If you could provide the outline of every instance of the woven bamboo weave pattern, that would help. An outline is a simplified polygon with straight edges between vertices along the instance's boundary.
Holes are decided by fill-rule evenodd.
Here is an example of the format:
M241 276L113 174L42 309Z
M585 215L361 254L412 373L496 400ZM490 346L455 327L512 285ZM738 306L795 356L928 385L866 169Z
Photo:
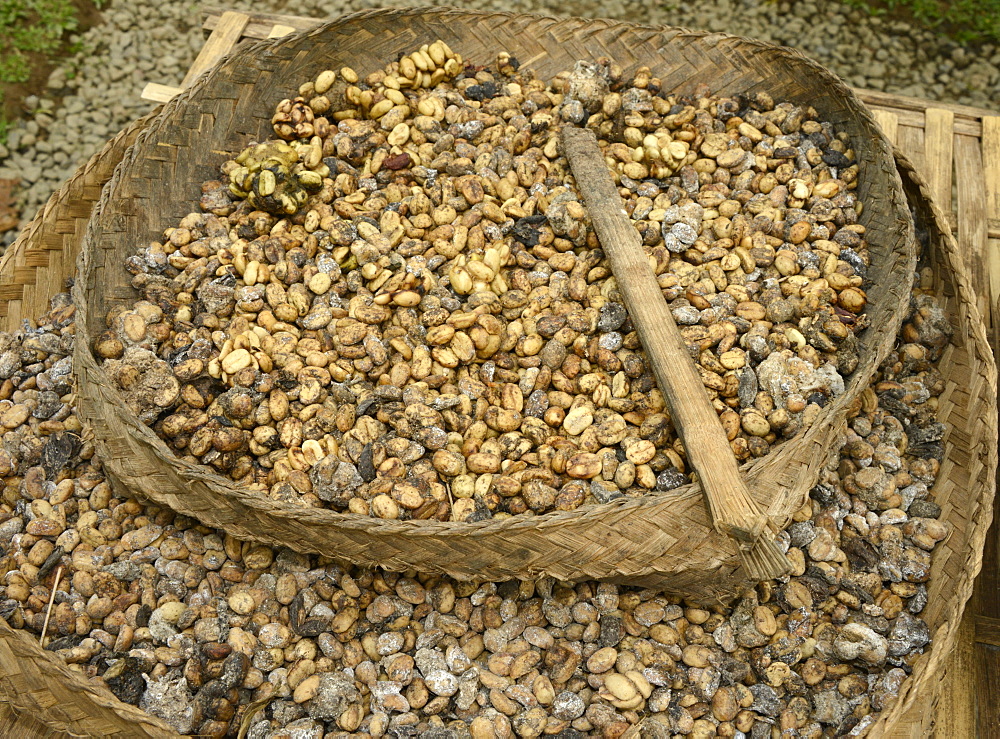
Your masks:
M938 420L948 428L943 441L946 454L932 492L933 500L942 507L941 520L949 523L953 531L934 551L928 590L928 604L921 616L928 622L933 638L931 650L920 658L895 703L879 717L869 736L889 736L908 709L926 696L935 696L941 670L950 652L977 574L982 564L984 542L992 517L997 461L997 372L972 285L972 280L944 214L931 198L930 190L905 157L896 153L905 188L923 223L928 225L932 235L929 261L938 282L936 292L943 299L954 330L951 342L938 366L947 386L940 398ZM933 715L931 708L925 706L924 715Z
M944 509L944 517L956 530L935 552L927 616L935 636L932 648L917 664L898 701L878 719L869 736L923 736L918 727L900 725L900 717L923 696L932 695L981 561L982 547L992 505L996 459L996 375L964 265L956 258L957 248L935 206L918 200L925 191L905 162L901 165L908 192L919 207L935 216L935 263L956 331L948 363L940 367L949 388L940 417L950 426L945 467L950 476L942 475L933 493ZM34 639L12 630L0 620L0 665L6 678L0 680L0 736L91 736L83 729L103 714L108 722L97 735L114 736L116 722L104 713L108 708L127 721L124 736L138 736L143 721L153 724L146 736L168 736L174 734L134 708L114 700L62 666L53 654L43 651ZM20 243L23 248L42 238L70 204L60 192ZM75 717L75 723L66 725L67 716ZM929 709L922 716L934 715Z
M23 319L32 320L46 311L51 296L65 289L66 280L74 275L79 248L93 208L100 197L102 188L143 126L154 118L155 112L132 123L111 140L67 181L49 200L0 258L0 329L9 331L18 330Z
M82 676L68 669L60 658L42 648L33 636L13 630L0 618L0 737L169 737L178 735L167 724L121 701L106 690L93 685ZM51 198L5 253L0 263L0 330L19 330L22 319L32 319L48 310L50 296L65 289L66 278L71 277L87 221L103 187L143 126L153 119L154 113L129 125L71 177Z
M277 503L245 490L202 468L179 462L151 430L122 412L122 402L91 355L89 337L101 328L107 309L135 298L122 264L126 256L194 208L201 181L214 178L227 153L269 136L271 107L288 90L323 68L350 65L364 76L407 50L440 37L467 58L488 61L505 49L545 79L578 60L609 56L628 69L648 64L668 91L689 92L705 81L719 94L766 91L776 99L813 105L823 118L851 134L861 173L858 195L867 203L862 217L875 256L871 270L870 313L872 327L861 336L862 358L845 394L826 407L813 427L744 470L753 493L778 526L800 505L830 454L850 402L863 388L894 339L906 304L913 261L912 224L888 145L867 110L841 82L797 52L730 36L612 22L432 9L366 11L300 34L241 48L165 106L161 116L142 134L103 198L87 237L76 295L81 315L76 352L82 415L93 426L107 471L118 484L236 536L328 555L361 564L442 572L462 579L528 577L546 573L562 579L601 578L649 585L707 599L731 596L741 584L732 545L710 531L700 492L692 484L671 493L529 518L471 524L386 521Z
M12 737L60 736L81 737L172 737L178 735L168 725L133 706L123 703L106 690L92 685L80 675L72 671L53 655L41 649L34 637L12 629L0 618L0 696L4 697L0 711L0 728L7 726L2 735ZM39 733L43 726L47 733Z
M933 495L943 507L942 519L952 524L955 531L935 552L927 615L935 638L930 652L918 661L913 676L904 684L901 698L881 716L868 736L928 736L931 710L923 711L924 724L905 723L915 711L904 712L934 695L934 690L982 557L982 546L991 513L996 459L996 376L972 296L971 280L957 257L956 245L944 226L938 226L934 266L938 270L956 331L948 362L940 367L949 389L942 398L941 419L951 427L946 444L947 457ZM78 675L67 670L53 654L41 650L35 639L11 630L0 619L0 705L0 736L113 736L116 724L128 727L120 736L174 736L165 726L142 734L138 727L158 723L133 707L115 702L109 694L95 690ZM119 147L110 146L88 165L56 195L0 261L1 306L8 300L21 300L23 287L8 295L16 283L12 270L25 264L23 253L47 253L44 244L61 243L70 262L78 248L82 227L61 239L56 236L55 223L86 223L89 208L81 220L71 214L80 195L69 196L71 186L85 193L96 194L104 181L96 173L112 171L127 143ZM18 327L21 317L32 318L47 309L49 294L36 290L30 306L27 299L14 319L0 306L0 326L7 331ZM935 206L919 202L926 194L925 186L914 178L906 162L900 164L909 196L925 210L930 209L939 224L946 224ZM117 723L112 716L97 734L82 729L109 707L123 719ZM51 281L60 290L67 273L52 279L53 264L49 261L37 269L37 282ZM69 727L64 723L67 715L84 717ZM7 697L28 692L31 703L21 694L13 704ZM76 689L65 690L65 683L76 684ZM68 703L77 706L67 714ZM17 676L5 681L7 673Z

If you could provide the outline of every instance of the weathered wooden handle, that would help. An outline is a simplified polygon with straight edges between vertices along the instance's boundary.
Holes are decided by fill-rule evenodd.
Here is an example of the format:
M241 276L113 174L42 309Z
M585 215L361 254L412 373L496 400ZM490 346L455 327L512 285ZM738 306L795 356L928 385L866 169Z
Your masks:
M716 530L748 544L759 538L768 520L750 496L723 428L703 386L698 372L664 299L637 232L626 212L593 133L589 130L566 125L562 130L562 146L602 247L608 256L618 286L684 445L688 458L698 475Z

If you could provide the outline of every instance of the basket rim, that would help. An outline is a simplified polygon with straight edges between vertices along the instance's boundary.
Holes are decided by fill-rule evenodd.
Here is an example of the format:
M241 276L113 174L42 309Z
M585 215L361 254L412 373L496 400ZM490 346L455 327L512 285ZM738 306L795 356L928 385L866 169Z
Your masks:
M146 442L187 482L203 483L217 493L274 519L332 525L345 532L362 532L367 536L403 535L407 537L445 539L500 535L526 529L535 531L598 516L615 517L640 513L642 509L655 503L689 501L703 498L699 485L693 482L667 493L650 492L640 497L586 505L570 511L559 511L474 522L403 521L379 519L371 516L262 500L258 491L241 490L234 481L178 457L151 429L139 430ZM590 30L624 30L641 34L652 34L666 41L693 42L702 40L748 46L801 64L830 84L828 90L849 100L851 110L875 136L871 144L879 159L891 162L891 150L869 110L840 79L799 51L722 32L692 31L679 27L646 25L608 19L560 18L535 14L491 12L435 7L374 9L343 16L316 27L279 38L242 45L214 68L204 73L194 84L165 105L160 117L164 120L197 97L244 54L265 54L272 48L321 35L342 24L379 18L404 18L431 15L450 22L520 18L551 25L576 22ZM841 398L827 406L814 425L771 451L768 455L740 466L752 491L761 472L811 445L824 449L824 458L815 460L817 470L834 454L825 442L844 426ZM157 133L154 125L139 138L104 192L85 239L85 244L97 239L99 215L112 198L131 161L138 159L141 147ZM906 223L906 241L910 267L915 261L912 226L898 174L893 167L889 178L896 180L885 197L888 209ZM762 505L775 523L784 526L808 494L808 485L792 501L768 500ZM94 359L89 346L83 346L87 331L78 332L77 351ZM544 573L545 563L537 563L537 567L519 570L525 577ZM88 271L86 246L81 254L81 274ZM868 351L876 352L881 344L875 343ZM729 555L735 554L735 546L728 546ZM301 550L315 551L306 543ZM633 571L633 576L652 569Z

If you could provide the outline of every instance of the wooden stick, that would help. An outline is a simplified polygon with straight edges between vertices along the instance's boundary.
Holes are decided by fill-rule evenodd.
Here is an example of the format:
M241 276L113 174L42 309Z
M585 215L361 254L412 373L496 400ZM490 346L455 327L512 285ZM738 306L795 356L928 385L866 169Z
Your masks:
M716 530L737 539L746 569L751 576L775 577L787 570L787 561L773 543L767 517L752 498L739 472L735 457L716 413L709 400L688 350L665 302L636 230L628 217L592 131L566 125L562 130L562 145L600 242L609 259L617 284L667 403L689 459L697 474Z
M188 88L203 72L217 64L239 41L250 18L248 14L232 11L225 11L200 52L190 68L181 84L181 88Z

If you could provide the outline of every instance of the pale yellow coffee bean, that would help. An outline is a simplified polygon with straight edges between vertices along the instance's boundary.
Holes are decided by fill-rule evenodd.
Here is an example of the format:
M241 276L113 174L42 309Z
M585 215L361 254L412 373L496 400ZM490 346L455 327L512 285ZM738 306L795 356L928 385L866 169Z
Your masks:
M417 68L413 60L409 57L403 57L399 63L399 73L409 80L414 80L417 73Z
M252 286L258 283L259 271L261 266L260 262L254 260L247 263L246 268L243 274L243 281L248 286Z
M127 313L123 319L122 325L125 335L132 341L139 342L146 338L146 321L139 315L135 313Z
M762 437L766 435L770 432L770 425L765 417L757 411L751 411L742 416L742 426L744 431L748 434L753 436Z
M390 99L383 99L371 106L368 117L374 120L380 118L393 108L395 104Z
M259 195L264 196L272 195L275 191L276 187L276 178L274 173L269 170L263 170L259 173L256 185L256 189Z
M850 287L841 292L838 298L838 302L842 308L853 313L858 313L863 310L867 301L867 297L861 289Z
M746 363L746 355L741 349L732 349L720 355L719 360L723 367L730 370L743 367Z
M388 519L399 519L399 506L389 495L381 494L374 497L371 502L371 515L379 518Z
M329 291L332 284L332 280L329 274L323 272L319 272L309 279L308 288L317 295L322 295Z
M592 410L586 406L581 406L571 409L566 415L563 422L563 427L568 434L572 436L576 436L580 434L592 424L594 419Z
M413 307L419 304L422 298L418 292L412 291L402 291L392 295L392 302L397 305L404 307Z
M827 180L816 185L813 189L813 194L815 197L826 198L832 198L840 192L840 183L835 180Z
M613 673L606 676L604 680L604 686L616 699L624 701L632 700L638 693L635 685L624 675Z
M439 40L431 44L428 48L427 52L434 64L440 67L445 63L447 56L443 42Z
M221 370L227 374L232 375L245 368L251 366L253 359L252 355L245 349L238 349L228 354L221 362Z
M387 143L391 146L402 146L409 140L410 134L410 127L405 123L400 123L394 127L387 137Z
M332 70L325 70L317 76L314 85L314 89L317 94L322 95L326 93L332 86L336 79L336 73Z

